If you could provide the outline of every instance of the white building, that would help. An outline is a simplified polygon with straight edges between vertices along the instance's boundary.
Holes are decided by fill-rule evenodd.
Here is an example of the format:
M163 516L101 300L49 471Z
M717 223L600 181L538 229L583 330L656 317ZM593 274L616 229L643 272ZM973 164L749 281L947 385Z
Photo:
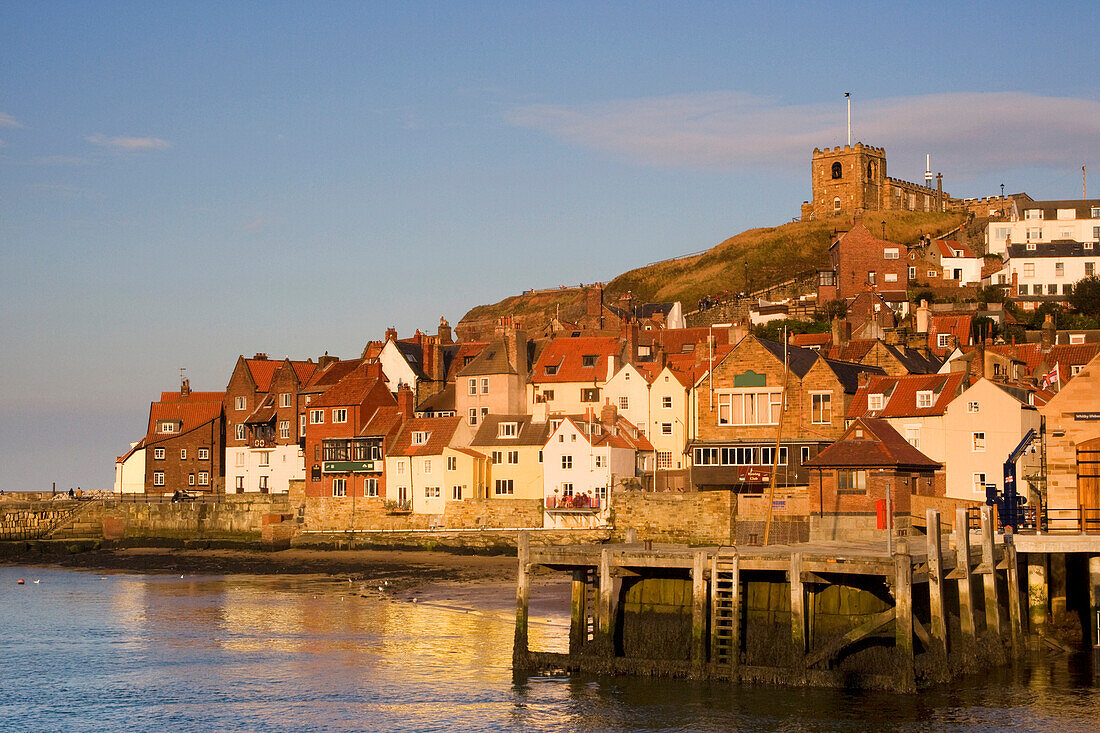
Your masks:
M1079 242L1100 242L1100 199L1083 199L1058 201L1030 201L1019 204L1018 214L1014 214L1011 221L992 222L988 224L985 237L988 254L1005 254L1008 244L1047 243L1059 240L1071 240Z
M114 493L144 493L145 489L146 454L144 438L140 442L132 443L129 451L116 459L116 467L114 487Z
M1014 300L1023 302L1024 307L1044 300L1063 300L1071 293L1073 285L1083 278L1100 274L1100 242L1059 241L1043 243L1009 244L1008 257L1002 270L991 275L992 284L1010 287L1010 297Z

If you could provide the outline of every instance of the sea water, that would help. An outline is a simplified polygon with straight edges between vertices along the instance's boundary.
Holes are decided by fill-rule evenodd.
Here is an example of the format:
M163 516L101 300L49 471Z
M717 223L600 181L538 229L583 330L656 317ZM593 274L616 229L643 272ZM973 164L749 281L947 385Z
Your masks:
M365 582L310 576L186 576L0 566L0 731L288 730L471 731L750 731L975 730L1100 731L1100 679L1089 656L1035 656L1014 667L915 695L741 686L676 680L615 678L515 678L510 665L514 620L506 613L485 613L389 599ZM532 619L531 648L561 650L567 643L567 617L553 615Z

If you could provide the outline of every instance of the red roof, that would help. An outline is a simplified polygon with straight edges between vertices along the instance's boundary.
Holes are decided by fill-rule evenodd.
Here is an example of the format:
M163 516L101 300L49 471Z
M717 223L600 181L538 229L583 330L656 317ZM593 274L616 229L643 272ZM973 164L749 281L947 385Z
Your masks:
M906 441L886 420L860 417L847 429L840 439L824 449L815 457L803 463L804 466L818 468L844 467L849 468L884 467L938 469L941 464L929 458Z
M923 374L899 376L872 375L866 384L858 388L846 416L850 419L865 416L877 418L908 417L921 417L943 415L947 406L960 392L966 375L960 371L947 374ZM868 397L873 394L883 394L883 408L872 411L868 407ZM931 404L927 407L917 407L917 392L932 392Z
M386 390L386 394L390 394L385 385L385 378L381 369L381 365L376 362L362 362L356 368L335 384L327 389L316 398L310 402L309 407L336 407L363 404L369 395L381 385Z
M593 447L611 446L609 447L647 451L653 451L654 447L646 437L632 423L622 416L616 418L613 431L606 430L599 418L577 415L566 417L588 440Z
M707 327L693 327L680 329L661 329L653 331L642 331L639 336L639 342L645 344L660 345L668 355L684 353L684 346L688 344L696 344L696 350L701 343L704 349L709 336L714 335L716 345L725 345L730 343L730 331L728 327L711 329Z
M150 412L145 440L146 447L168 439L174 438L203 426L221 417L225 392L192 392L187 395L175 392L162 392L160 401L151 403ZM157 424L164 421L168 421L178 423L178 429L171 433L156 433Z
M811 347L815 346L819 347L831 345L832 341L832 334L828 332L824 333L791 334L790 339L791 345L803 347Z
M455 417L434 417L412 418L406 421L389 450L387 454L406 456L437 455L442 454L444 448L448 446L463 418ZM412 445L414 433L428 433L427 441L419 445Z
M1100 351L1100 344L1096 343L1053 345L1048 353L1042 354L1037 370L1032 376L1040 378L1058 363L1060 380L1064 384L1072 375L1071 367L1087 365Z
M284 364L284 360L258 359L245 359L252 378L256 385L258 390L262 392L268 392L275 370ZM300 384L305 384L312 375L316 368L316 363L306 359L306 361L290 361Z
M952 258L962 257L972 259L976 257L967 246L955 240L936 240L935 245L941 257ZM954 253L961 251L960 256Z
M313 390L330 386L336 383L362 363L361 360L353 359L351 360L338 360L329 364L324 370L315 370L306 386Z
M971 344L971 331L973 320L973 315L932 315L929 331L929 350L941 357L948 352L948 348L938 346L938 334L947 333L955 335L955 346L963 346Z
M601 382L606 380L608 357L618 357L623 347L618 337L560 337L552 340L544 349L531 372L530 381L534 383L569 382Z

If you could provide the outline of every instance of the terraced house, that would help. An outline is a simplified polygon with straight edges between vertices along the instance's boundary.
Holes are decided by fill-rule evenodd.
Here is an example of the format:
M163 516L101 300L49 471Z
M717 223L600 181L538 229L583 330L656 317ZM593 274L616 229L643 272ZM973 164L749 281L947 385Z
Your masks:
M624 346L618 337L577 336L555 338L543 349L530 374L527 392L527 412L541 417L547 415L583 414L589 409L599 409L603 403L603 387L607 380L614 375Z
M489 414L480 423L470 445L471 449L488 457L488 476L482 492L474 497L505 500L526 499L541 499L543 495L543 448L550 430L550 423L538 421L531 415L523 414L493 415Z
M444 515L447 502L471 497L475 487L477 465L472 461L463 463L471 470L467 476L458 473L458 457L446 450L464 448L468 445L472 431L460 417L425 417L414 417L404 422L385 458L387 500L418 514Z
M178 392L162 392L160 400L151 404L145 440L145 492L149 494L174 494L177 490L207 493L223 493L225 488L223 414L224 392L192 392L188 380L184 379Z

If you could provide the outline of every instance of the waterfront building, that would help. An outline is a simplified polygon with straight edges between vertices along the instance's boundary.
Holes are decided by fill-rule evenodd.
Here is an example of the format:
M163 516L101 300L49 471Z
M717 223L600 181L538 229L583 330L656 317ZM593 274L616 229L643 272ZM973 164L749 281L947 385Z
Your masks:
M470 443L470 449L488 457L488 474L482 493L475 494L475 498L508 500L515 499L542 499L544 466L543 449L550 431L550 425L527 414L509 414L497 415L489 413L479 423L477 431Z
M479 424L487 415L507 415L525 412L525 392L532 348L524 331L509 325L500 330L499 337L490 342L467 362L457 368L453 390L454 410L466 423L467 427L476 430Z
M144 439L145 461L145 492L151 494L173 494L178 491L210 493L225 493L223 410L224 392L192 392L188 379L182 379L179 391L162 393L159 401L151 403L146 435Z
M463 448L468 446L472 431L459 416L445 417L415 417L405 420L385 455L386 490L385 495L387 501L418 514L444 515L447 502L452 499L461 500L474 490L473 479L474 461L469 462L470 474L465 477L458 474L457 455L444 455L447 449Z
M546 345L531 372L527 389L527 412L541 416L576 414L582 414L590 408L597 408L603 404L603 386L616 372L616 361L624 349L619 338L602 336L556 337Z

